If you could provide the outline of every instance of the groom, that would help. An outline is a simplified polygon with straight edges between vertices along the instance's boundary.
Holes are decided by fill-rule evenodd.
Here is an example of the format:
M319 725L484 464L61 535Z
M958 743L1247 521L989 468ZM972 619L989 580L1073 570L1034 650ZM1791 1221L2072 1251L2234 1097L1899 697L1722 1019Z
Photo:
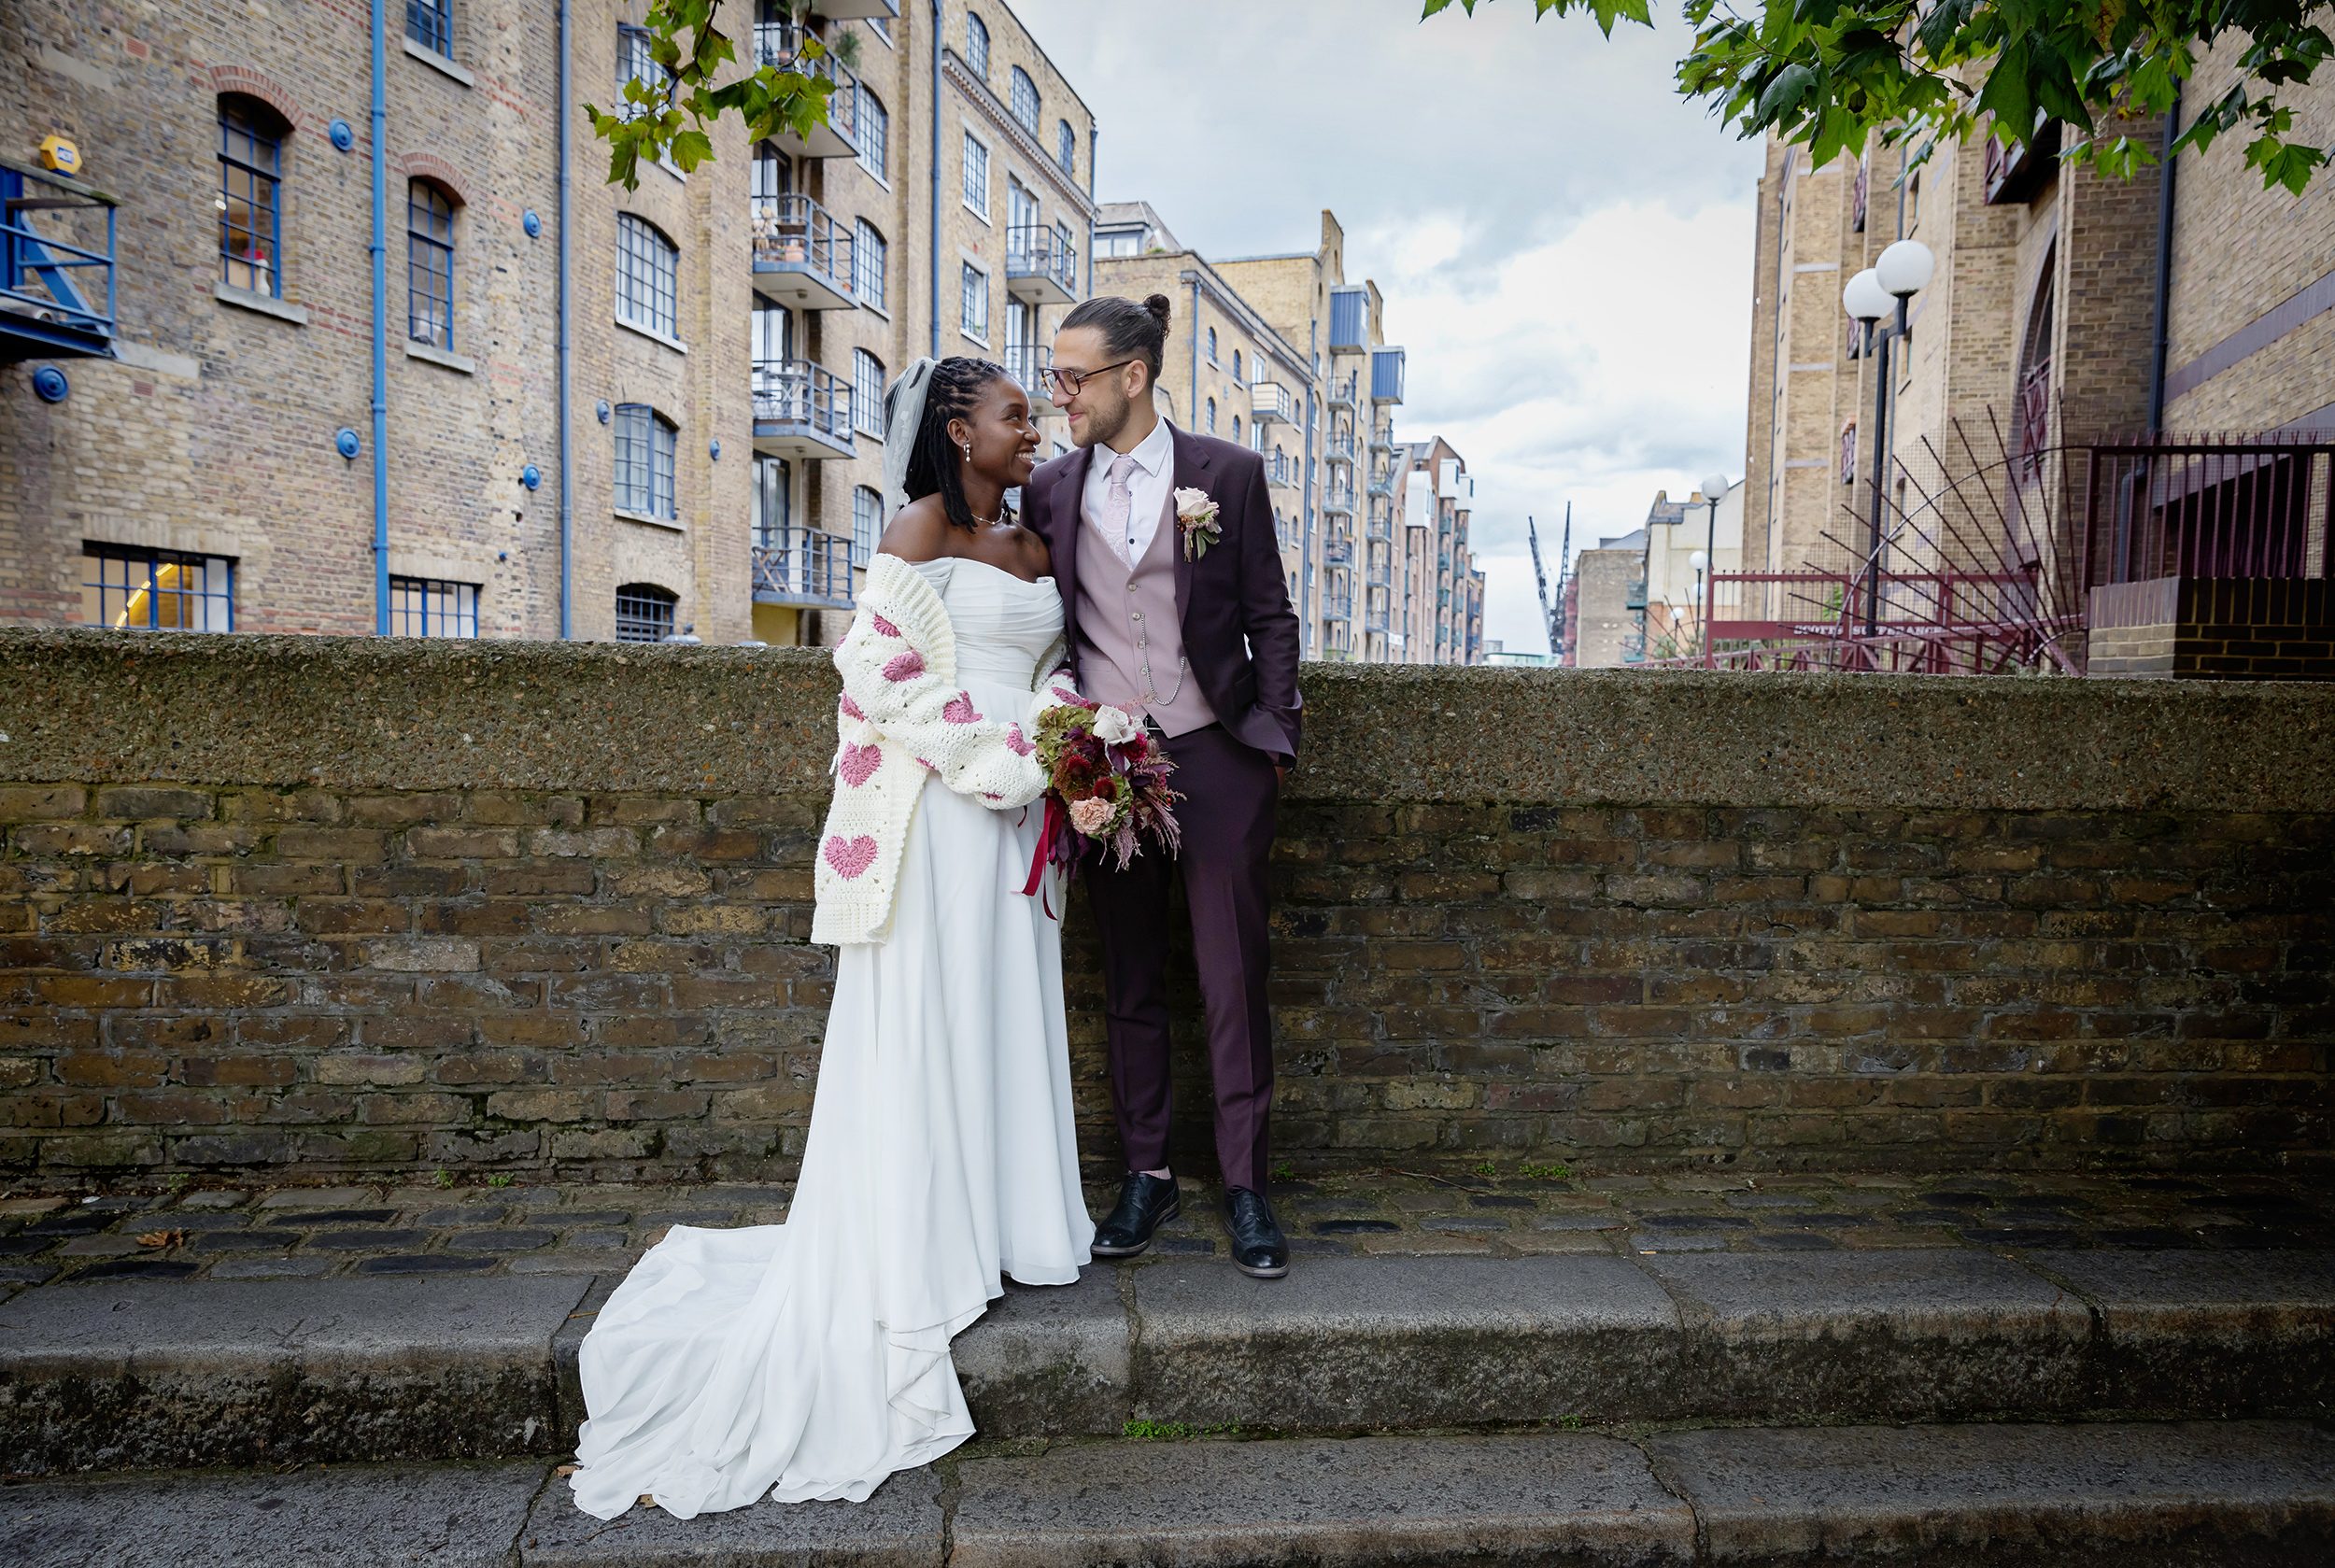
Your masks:
M1289 1249L1265 1195L1272 1072L1268 1005L1267 865L1281 781L1294 763L1300 733L1299 626L1289 601L1261 457L1235 445L1173 429L1153 406L1171 302L1155 294L1143 302L1097 296L1070 310L1054 337L1049 384L1079 449L1039 469L1026 487L1026 521L1048 540L1082 692L1141 716L1172 756L1182 842L1176 857L1149 849L1122 869L1092 862L1086 875L1102 941L1112 1091L1127 1171L1116 1207L1097 1231L1093 1253L1115 1258L1143 1252L1159 1224L1179 1212L1180 1192L1167 1158L1170 1120L1169 1025L1166 983L1171 873L1182 869L1204 1010L1215 1102L1215 1140L1225 1188L1223 1215L1237 1266L1258 1278L1286 1275ZM1212 520L1180 503L1179 492L1202 492L1217 508Z

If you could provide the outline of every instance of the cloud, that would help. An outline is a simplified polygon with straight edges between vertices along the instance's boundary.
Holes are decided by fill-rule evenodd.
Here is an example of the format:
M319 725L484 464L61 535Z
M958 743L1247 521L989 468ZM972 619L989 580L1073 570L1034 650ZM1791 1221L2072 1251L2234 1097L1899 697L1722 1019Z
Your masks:
M1500 0L1422 23L1418 0L1012 0L1012 7L1094 111L1098 123L1097 196L1151 201L1182 241L1217 257L1311 249L1323 206L1346 226L1348 275L1380 283L1389 337L1408 348L1408 399L1395 418L1398 438L1447 437L1465 456L1479 484L1471 537L1488 570L1487 635L1526 650L1545 645L1524 540L1527 513L1539 519L1551 567L1565 501L1575 503L1575 547L1636 528L1659 487L1678 496L1709 469L1742 472L1758 146L1738 141L1676 91L1671 72L1690 37L1674 14L1656 29L1621 25L1608 41L1584 18L1535 22L1530 0Z

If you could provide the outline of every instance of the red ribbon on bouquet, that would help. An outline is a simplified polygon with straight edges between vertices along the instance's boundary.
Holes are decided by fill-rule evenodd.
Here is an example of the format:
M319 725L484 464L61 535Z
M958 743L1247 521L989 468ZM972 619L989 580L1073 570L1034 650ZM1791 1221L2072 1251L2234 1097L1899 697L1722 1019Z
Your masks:
M1043 887L1052 845L1057 834L1067 824L1059 799L1050 791L1045 798L1045 810L1040 834L1027 879L1022 892L1024 896L1040 897L1045 915L1059 922L1060 917L1051 908Z

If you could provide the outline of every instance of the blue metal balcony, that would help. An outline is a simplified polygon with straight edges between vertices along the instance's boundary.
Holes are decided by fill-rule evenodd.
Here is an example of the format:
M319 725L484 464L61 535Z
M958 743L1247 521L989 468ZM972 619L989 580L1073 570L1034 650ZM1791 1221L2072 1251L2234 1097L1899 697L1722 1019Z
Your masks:
M806 41L827 42L792 22L757 23L751 55L755 64L803 75L833 84L827 99L827 120L801 134L785 130L772 138L773 145L808 158L854 158L858 155L858 87L856 75L828 48L815 61L805 58Z
M1642 611L1648 607L1648 583L1643 577L1630 582L1625 588L1624 608L1628 610Z
M1390 459L1373 463L1368 478L1367 488L1369 494L1375 496L1391 497L1394 492L1397 467Z
M1351 467L1355 463L1358 453L1355 441L1351 434L1330 436L1325 443L1327 462Z
M1051 364L1051 347L1036 344L1008 344L1003 350L1000 361L1031 398L1034 407L1041 413L1055 406L1044 372Z
M1390 617L1388 609L1382 605L1366 605L1364 614L1364 629L1366 633L1385 634L1389 629Z
M855 442L851 420L851 384L823 367L806 360L757 362L754 365L752 388L754 448L759 455L808 459L854 457Z
M1366 531L1370 538L1392 541L1394 524L1394 508L1391 499L1374 496L1369 502Z
M1294 488L1299 485L1302 471L1298 463L1281 451L1263 454L1266 474L1268 485Z
M1042 224L1010 227L1007 232L1007 285L1010 295L1038 305L1066 305L1078 299L1078 257L1074 243L1068 234Z
M808 607L850 608L855 599L855 568L860 565L852 538L785 527L752 547L752 592L756 602Z
M1380 405L1400 404L1404 398L1406 357L1401 347L1373 349L1371 360L1371 392L1373 403Z
M1366 347L1368 325L1368 291L1363 287L1341 287L1332 290L1328 348L1333 353L1359 351Z
M1325 516L1352 516L1355 505L1355 493L1351 484L1341 485L1333 481L1325 489L1322 509Z
M1368 443L1370 450L1374 452L1391 451L1394 444L1391 423L1374 424Z
M1323 553L1323 563L1327 566L1337 568L1349 568L1352 561L1352 544L1349 540L1334 539L1324 543Z
M0 363L50 356L112 357L116 326L116 199L75 180L14 160L0 159Z
M757 198L752 205L753 286L756 292L773 303L804 310L850 309L856 305L852 232L812 198L795 192L771 198Z
M1333 410L1342 408L1350 410L1355 409L1358 388L1358 374L1351 374L1341 379L1333 380L1329 387L1327 394L1327 406Z
M1325 622L1339 623L1351 623L1352 618L1351 591L1327 593L1323 599L1323 618Z

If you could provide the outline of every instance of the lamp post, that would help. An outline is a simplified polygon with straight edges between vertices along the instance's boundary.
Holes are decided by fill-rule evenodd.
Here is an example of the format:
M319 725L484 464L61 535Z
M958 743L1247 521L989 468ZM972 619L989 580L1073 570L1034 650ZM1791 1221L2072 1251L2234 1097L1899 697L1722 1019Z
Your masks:
M1702 491L1707 502L1706 546L1700 558L1710 571L1707 599L1702 600L1702 649L1706 668L1711 664L1710 623L1716 597L1716 515L1719 503L1731 485L1725 474L1714 473L1702 480Z
M1908 332L1908 300L1929 282L1935 265L1933 252L1918 241L1901 239L1883 249L1875 265L1857 274L1844 290L1843 303L1848 314L1863 325L1867 350L1878 349L1874 422L1874 502L1869 529L1868 580L1865 598L1865 633L1869 638L1877 634L1882 512L1886 504L1887 425L1889 403L1890 343ZM1875 324L1892 312L1893 323L1876 332Z
M1705 601L1705 572L1709 563L1709 558L1703 550L1691 553L1689 563L1695 579L1694 600L1701 623L1698 637L1706 667L1708 663L1709 650L1707 607Z

